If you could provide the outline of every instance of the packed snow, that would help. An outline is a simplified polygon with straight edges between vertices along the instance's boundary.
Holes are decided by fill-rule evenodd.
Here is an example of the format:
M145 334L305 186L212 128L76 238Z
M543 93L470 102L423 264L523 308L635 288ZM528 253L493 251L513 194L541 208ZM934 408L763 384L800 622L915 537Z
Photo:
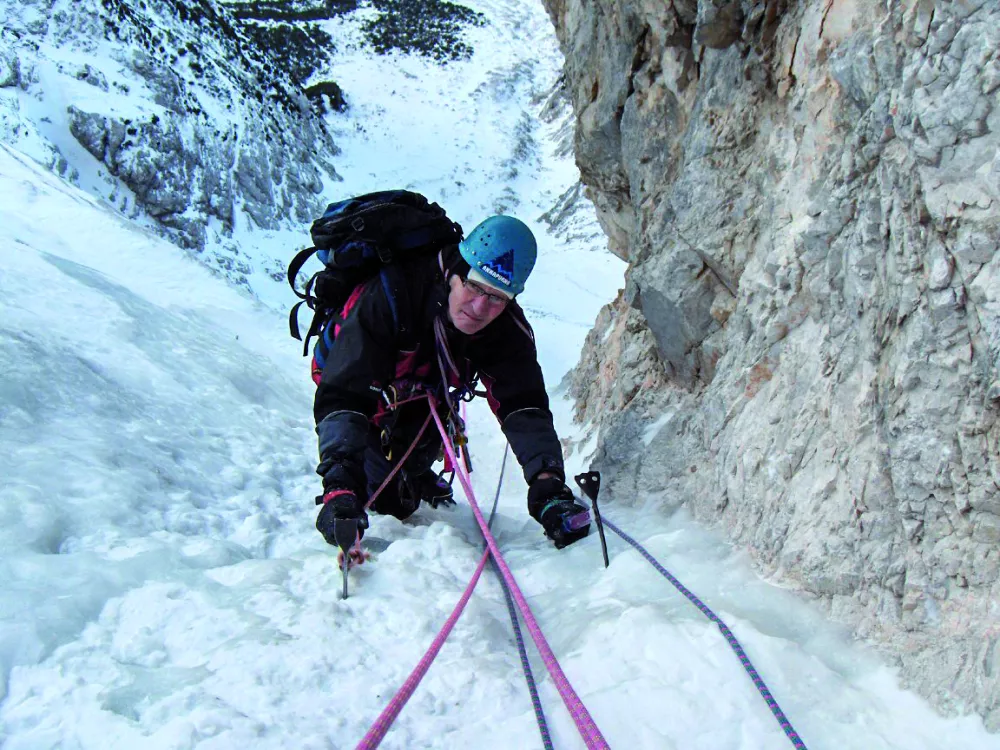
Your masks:
M407 522L375 516L369 533L392 542L377 560L350 572L352 596L342 601L334 554L313 527L318 482L308 368L280 310L291 298L262 278L254 301L185 254L9 148L0 147L0 745L9 750L140 748L343 748L355 746L422 656L458 600L482 553L483 542L469 506L420 511ZM343 195L391 186L417 188L443 203L467 228L502 204L537 230L543 252L523 299L533 323L561 437L584 442L559 382L573 364L597 311L621 286L624 266L599 246L550 236L538 218L577 179L571 159L554 156L559 123L537 124L538 110L562 63L543 9L530 1L472 2L492 23L469 33L478 51L471 61L441 68L400 56L373 59L346 47L333 70L353 98L354 119L341 122ZM500 493L495 535L553 650L611 747L753 750L791 746L719 630L626 545L609 534L611 566L604 569L597 536L557 552L525 513L525 482L509 463ZM809 749L1000 748L977 717L945 718L900 685L891 666L826 618L819 607L756 576L747 557L682 512L665 513L665 499L607 497L601 506L730 626ZM382 744L387 748L541 748L500 584L485 574L448 642ZM500 478L504 439L486 406L474 402L469 411L474 487L481 507L489 508ZM556 748L584 746L546 671L528 644ZM587 469L587 448L575 450L567 469ZM241 239L248 252L262 239L249 232Z

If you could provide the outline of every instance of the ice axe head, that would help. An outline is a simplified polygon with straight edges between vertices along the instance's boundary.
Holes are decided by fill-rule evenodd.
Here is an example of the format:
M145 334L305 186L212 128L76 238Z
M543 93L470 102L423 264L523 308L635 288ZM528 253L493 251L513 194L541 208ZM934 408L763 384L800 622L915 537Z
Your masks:
M596 471L590 471L576 475L575 480L584 494L593 502L596 500L600 489L601 480L600 473Z

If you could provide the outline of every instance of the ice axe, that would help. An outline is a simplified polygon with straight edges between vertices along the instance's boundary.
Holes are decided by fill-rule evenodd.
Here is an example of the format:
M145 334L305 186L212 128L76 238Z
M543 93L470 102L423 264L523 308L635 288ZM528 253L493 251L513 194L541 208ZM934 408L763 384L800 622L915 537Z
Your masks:
M609 559L606 540L602 521L598 504L598 496L600 489L601 480L600 473L596 471L590 471L576 475L575 480L583 492L591 502L600 538L605 567L609 567Z

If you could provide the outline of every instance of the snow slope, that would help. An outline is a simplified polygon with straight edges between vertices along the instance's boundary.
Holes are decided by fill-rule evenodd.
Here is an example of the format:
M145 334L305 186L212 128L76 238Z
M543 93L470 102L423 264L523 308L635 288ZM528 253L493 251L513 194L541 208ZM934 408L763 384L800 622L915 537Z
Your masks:
M259 305L186 255L10 149L0 148L0 652L0 745L9 750L56 748L353 748L419 659L461 595L480 555L481 543L470 509L421 510L409 524L376 516L371 533L394 541L376 563L350 573L354 595L342 602L332 553L314 529L315 451L309 375L280 313L291 295L262 274L251 280ZM374 59L345 43L330 63L352 102L351 116L335 116L343 195L398 185L427 192L468 228L500 206L528 221L541 239L542 255L523 299L536 330L542 365L551 388L574 363L597 310L621 285L622 264L603 251L592 213L577 211L573 231L549 233L539 219L578 178L563 149L565 118L537 119L562 65L543 9L530 0L476 0L492 24L468 32L478 51L471 61L441 68L398 55ZM718 630L634 553L612 538L610 570L603 570L595 538L557 553L526 516L520 472L506 472L495 529L501 546L566 672L613 747L737 750L790 746ZM757 579L745 558L681 513L663 518L659 499L603 498L609 517L638 538L730 625L810 748L1000 748L978 719L944 719L898 685L893 671L793 595ZM383 744L391 748L541 747L499 584L487 574L441 654ZM502 458L503 438L484 405L470 408L475 488L482 505L493 498ZM556 748L583 746L538 660L534 663ZM288 254L289 234L239 231L235 239L254 263ZM577 438L567 402L554 404L562 437ZM585 469L579 451L569 469Z
M395 541L376 563L351 573L356 595L342 602L332 554L313 529L313 447L308 381L280 317L253 303L173 247L130 225L6 147L0 153L0 342L4 372L0 387L0 538L0 660L3 678L0 739L5 748L321 748L354 746L419 658L462 591L481 550L469 508L420 512L410 524L376 517L372 533ZM611 569L601 567L595 539L556 553L523 511L523 481L508 471L497 526L499 541L567 673L613 747L782 748L786 740L717 630L634 554L613 542ZM811 748L1000 748L977 719L945 720L895 684L892 673L797 599L754 578L743 559L682 515L663 519L651 508L619 508L606 497L608 514L643 541L731 625ZM385 742L384 747L539 747L499 585L485 577L442 653ZM490 499L502 457L499 432L488 415L475 408L471 414L477 493ZM557 747L581 746L549 679L542 679L542 693ZM560 322L542 318L540 333ZM585 261L573 273L587 277Z

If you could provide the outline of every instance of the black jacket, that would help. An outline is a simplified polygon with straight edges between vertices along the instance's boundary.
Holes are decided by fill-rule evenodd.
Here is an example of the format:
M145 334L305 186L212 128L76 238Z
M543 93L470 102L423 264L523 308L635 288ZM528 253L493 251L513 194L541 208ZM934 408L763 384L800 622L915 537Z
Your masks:
M542 471L551 471L564 478L561 447L556 434L531 329L516 301L509 304L497 319L476 335L464 335L447 322L448 287L435 256L389 267L370 281L348 305L319 380L314 407L321 462L317 470L323 476L326 489L339 486L363 493L365 485L364 456L370 425L379 408L382 389L399 380L415 380L437 388L442 379L436 356L434 319L443 315L449 348L466 384L478 377L488 393L488 401L529 483Z

